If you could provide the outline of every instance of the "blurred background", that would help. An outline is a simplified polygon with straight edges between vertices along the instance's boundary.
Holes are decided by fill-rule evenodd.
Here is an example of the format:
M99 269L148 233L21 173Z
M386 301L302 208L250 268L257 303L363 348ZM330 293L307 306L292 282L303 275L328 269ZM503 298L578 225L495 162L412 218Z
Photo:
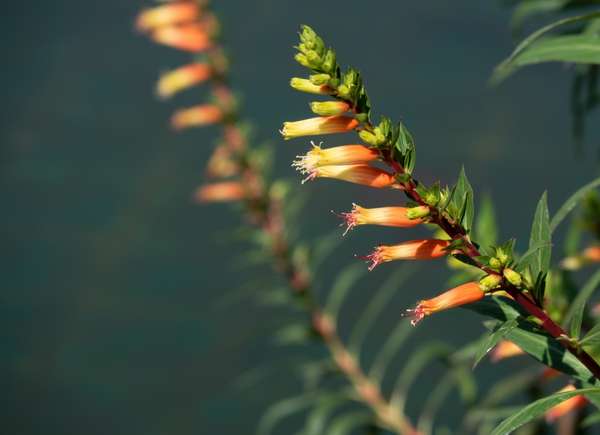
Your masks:
M285 359L306 358L306 351L275 348L271 337L294 312L252 304L251 289L272 273L268 266L249 267L240 256L246 246L232 235L239 220L227 205L194 206L190 195L202 179L203 167L218 131L210 128L174 134L167 123L174 108L199 101L203 92L193 90L167 104L159 103L152 92L159 73L188 61L188 56L153 44L133 31L134 17L150 1L34 1L5 5L0 41L5 57L1 74L4 85L1 136L0 192L4 211L2 217L4 290L1 297L2 371L0 421L8 434L146 434L249 433L268 404L298 391ZM536 200L547 188L552 212L568 195L597 174L598 122L589 121L584 150L576 153L570 133L569 70L554 64L525 69L496 89L487 85L492 69L515 46L508 25L509 11L497 2L466 1L396 2L322 1L247 0L215 3L233 61L234 84L243 97L247 117L256 124L257 137L277 147L276 175L300 180L289 166L294 156L307 150L308 140L281 141L277 131L283 121L309 117L308 98L288 88L289 77L302 73L292 58L298 25L311 24L337 51L341 64L351 64L363 72L376 113L404 120L417 140L417 176L424 181L453 182L463 164L476 191L493 195L504 240L515 235L525 247ZM334 230L339 221L329 210L348 211L353 201L370 207L390 203L394 195L321 179L307 186L311 195L302 215L300 233L313 239ZM399 312L445 288L448 273L443 262L420 267L377 326L372 343L400 321ZM407 235L388 229L358 229L346 237L318 277L323 295L334 274L376 245L403 240ZM481 319L467 311L455 310L422 322L412 342L435 338L457 345L482 334ZM369 292L397 266L387 263L364 277L345 309L342 324L352 324L352 314L369 299ZM484 362L477 370L485 386L499 370ZM256 367L272 365L259 383L247 382ZM432 379L422 379L415 397L426 394ZM339 138L327 138L325 145L343 144Z

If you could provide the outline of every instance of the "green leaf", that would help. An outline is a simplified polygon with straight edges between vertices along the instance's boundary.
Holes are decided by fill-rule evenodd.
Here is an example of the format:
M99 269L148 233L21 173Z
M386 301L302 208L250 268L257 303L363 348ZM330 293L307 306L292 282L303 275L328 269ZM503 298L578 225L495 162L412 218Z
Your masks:
M595 385L597 381L587 368L572 354L565 349L557 340L539 329L536 325L526 320L524 316L518 317L521 309L515 302L507 298L487 297L482 300L471 304L465 305L464 308L503 321L513 318L517 318L518 326L507 333L505 338L511 341L534 358L545 365L553 368L575 378L579 379L588 384Z
M478 401L478 406L484 408L489 408L503 402L506 399L511 397L516 394L521 392L539 376L538 370L527 370L520 373L514 374L508 377L502 379L494 384L488 391L485 396Z
M426 368L427 364L433 360L446 358L452 353L452 347L446 343L438 342L430 342L420 347L409 357L396 382L393 390L391 403L399 403L401 408L404 404L404 398L408 395L408 391L412 383L418 378L418 374Z
M585 428L590 427L599 423L600 423L600 412L596 412L586 417L581 421L580 426L581 428Z
M339 406L347 403L351 396L351 391L346 391L322 396L317 399L314 407L307 417L302 435L319 435L324 434L328 420Z
M498 232L493 203L489 195L485 195L482 200L481 204L479 208L474 228L475 239L482 247L486 249L496 244L497 240Z
M598 323L591 329L590 329L582 340L580 340L579 344L583 346L589 346L591 347L595 346L600 343L600 323Z
M281 400L271 405L262 416L259 422L257 433L260 435L266 435L270 434L278 423L285 418L300 411L311 406L314 402L317 394L312 392L290 398Z
M294 323L286 326L277 331L274 338L275 342L279 344L286 345L298 344L303 343L309 340L312 336L311 330L307 326L305 323Z
M526 19L532 15L538 14L545 12L555 11L560 9L567 4L571 0L529 0L518 4L515 9L511 18L511 28L515 31L519 30Z
M529 249L535 251L528 259L527 263L531 268L532 275L535 279L541 274L546 274L550 266L551 254L551 237L549 213L547 203L547 194L544 192L538 203L532 224L529 245Z
M514 50L510 56L495 68L491 81L496 84L503 80L518 68L515 64L521 56L529 50L538 39L546 33L560 26L564 25L592 19L600 17L600 12L595 12L587 14L562 19L541 28L536 31L523 40Z
M340 435L351 434L355 428L368 425L373 422L373 418L372 414L365 412L353 412L355 413L346 414L335 418L329 427L324 433L331 435Z
M593 293L600 285L600 269L591 276L579 292L571 304L563 320L563 324L566 325L570 323L570 332L572 337L575 338L579 337L586 303Z
M600 388L585 388L572 391L560 392L554 394L543 398L529 404L513 415L506 419L493 430L492 435L503 435L508 434L532 420L542 415L548 410L564 401L581 394L592 393L600 393Z
M396 293L404 282L413 272L415 268L409 269L408 266L402 265L393 273L389 277L379 289L375 291L373 296L365 309L364 309L356 322L349 339L348 344L350 351L356 355L360 354L360 348L371 326L387 305L390 300Z
M472 367L475 368L484 356L503 339L506 335L508 333L518 325L517 319L511 319L505 322L498 322L491 333L487 337L481 344L479 349L476 354L474 360Z
M415 330L410 324L411 323L404 321L406 322L399 322L387 339L377 354L369 372L369 377L379 383L380 383L385 373L386 368L394 356L402 346L406 340Z
M327 300L325 311L335 319L337 318L339 311L344 300L349 291L351 290L356 281L366 274L366 268L360 264L353 264L353 265L346 267L338 276L334 284Z
M554 232L558 226L570 212L574 209L578 202L582 200L587 194L589 192L599 186L600 186L600 177L598 177L575 192L560 208L555 214L552 219L550 224L550 228L551 232Z
M474 207L473 190L467 178L464 168L462 166L458 180L453 190L451 205L453 206L456 214L452 217L458 220L459 223L468 231L471 229L474 216Z

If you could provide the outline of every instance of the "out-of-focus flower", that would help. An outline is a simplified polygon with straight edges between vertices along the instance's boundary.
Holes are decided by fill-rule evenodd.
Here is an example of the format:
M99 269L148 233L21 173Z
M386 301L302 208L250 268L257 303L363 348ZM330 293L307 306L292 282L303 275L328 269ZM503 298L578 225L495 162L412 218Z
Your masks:
M216 147L207 164L206 172L209 177L220 178L228 177L237 174L239 171L239 166L231 157L231 150L223 144Z
M336 165L316 167L302 182L319 178L329 178L336 179L377 188L391 187L396 188L402 187L397 184L393 175L380 169L364 164L357 164L355 165Z
M227 182L222 182L204 185L199 187L196 191L194 195L195 200L202 202L223 202L240 200L246 197L246 191L242 183L235 181L225 181Z
M200 10L197 3L193 1L180 1L154 7L143 11L138 15L136 22L136 28L140 31L145 32L154 30L161 27L178 25L192 22L198 19L200 15Z
M318 117L292 122L284 122L281 132L285 140L297 137L315 135L320 135L349 132L359 125L359 121L350 116L329 116L327 117Z
M218 106L212 105L200 105L178 110L174 113L171 119L171 124L174 129L181 130L185 128L209 125L219 122L223 119L223 112Z
M364 208L354 203L352 210L348 212L341 213L341 216L344 220L347 227L343 235L356 226L361 225L375 225L399 227L412 227L424 223L422 218L411 219L407 216L407 212L411 209L404 207L391 207L369 208Z
M210 36L202 25L198 23L184 24L186 25L160 27L151 34L152 39L157 43L185 51L196 53L204 51L211 47L212 43Z
M210 66L202 63L193 63L168 72L161 77L157 84L157 93L160 98L168 98L174 95L178 92L203 82L212 76L212 70Z
M547 422L553 422L557 419L561 417L574 410L584 407L587 403L587 399L582 395L577 395L560 403L549 410L545 412L545 417ZM568 385L558 392L563 392L574 391L576 388L572 385Z
M591 263L596 263L600 262L600 246L596 245L594 246L589 246L579 255L564 258L561 262L561 267L566 270L579 270L584 266Z
M397 260L420 260L433 259L447 255L449 252L445 249L449 246L450 242L446 240L432 239L426 239L424 240L414 240L395 245L387 246L383 245L376 247L372 253L364 258L371 262L368 270L372 270L378 265L382 263Z
M375 150L366 147L362 145L346 145L323 149L318 145L311 142L313 148L305 155L301 156L297 156L297 158L291 165L304 174L310 173L318 167L333 165L345 165L365 163L375 160L379 157L379 153Z
M490 358L492 362L497 362L504 359L524 354L524 351L514 343L508 340L502 340L495 346L491 353Z
M434 313L457 307L478 301L484 297L485 293L477 282L469 282L449 290L434 298L420 301L414 309L408 311L412 317L411 322L413 326L425 317Z

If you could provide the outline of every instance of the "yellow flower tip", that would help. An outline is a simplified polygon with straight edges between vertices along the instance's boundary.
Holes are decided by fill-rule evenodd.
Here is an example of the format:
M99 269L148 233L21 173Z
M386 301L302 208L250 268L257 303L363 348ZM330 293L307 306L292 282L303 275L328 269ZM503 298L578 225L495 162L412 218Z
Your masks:
M246 191L242 183L235 181L226 181L217 183L209 184L199 187L194 194L194 199L199 202L224 202L241 200L246 197Z
M182 25L161 27L153 31L152 38L157 43L184 51L195 53L201 52L206 50L212 46L212 42L210 37L203 26L199 23L191 23Z
M185 128L203 126L213 124L219 122L223 119L223 113L221 109L214 105L200 105L184 109L181 109L175 112L171 119L171 124L174 129L179 131Z
M414 326L421 321L424 317L435 313L478 301L484 297L485 293L477 282L469 282L449 290L432 299L420 301L415 308L406 311L412 316L411 324Z
M583 258L579 256L570 256L572 257L567 257L563 259L560 263L561 268L565 270L574 271L578 270L582 268L585 262Z
M350 104L342 101L326 101L324 102L314 102L310 103L311 110L316 114L322 116L329 116L340 115L350 110Z
M421 219L412 219L408 216L410 208L400 207L392 207L366 208L353 204L352 211L340 214L345 221L347 227L344 235L355 226L360 225L374 225L398 227L412 227L425 222Z
M174 3L159 6L144 10L137 17L135 26L139 32L148 32L164 26L178 25L191 22L199 18L200 14L200 10L197 4L191 1L182 1Z
M166 99L171 97L177 93L183 90L206 81L212 74L212 70L208 65L200 63L189 64L171 71L163 75L158 81L156 91L158 96L162 99Z
M431 239L414 240L395 245L381 245L375 248L373 252L363 259L370 261L369 271L371 271L378 265L382 263L397 260L425 260L438 258L448 254L447 248L450 244L447 240Z
M289 139L303 136L331 134L348 132L358 127L359 121L352 117L348 116L328 116L324 117L318 117L292 122L285 122L280 132L285 139Z
M524 354L524 351L514 343L508 340L502 340L495 346L491 353L490 358L492 362L497 362L502 360L508 358Z
M315 171L317 167L336 165L345 165L366 163L375 160L379 157L379 153L375 150L370 149L362 145L346 145L324 149L321 148L321 143L318 145L311 141L312 149L305 155L301 156L297 156L297 159L291 165L303 174L309 174Z
M548 423L552 423L559 418L577 409L584 407L587 403L587 399L582 395L578 395L573 397L562 402L548 410L545 414L545 418ZM568 385L558 392L563 392L574 391L576 388L572 385Z

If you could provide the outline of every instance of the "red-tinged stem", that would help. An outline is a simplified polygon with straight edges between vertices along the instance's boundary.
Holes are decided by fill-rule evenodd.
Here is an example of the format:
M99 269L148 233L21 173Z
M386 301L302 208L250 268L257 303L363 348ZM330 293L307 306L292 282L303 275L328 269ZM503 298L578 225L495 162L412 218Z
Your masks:
M567 350L575 356L596 378L600 381L600 365L586 352L581 348L574 345L565 331L549 317L547 313L535 303L518 288L508 282L500 273L487 267L477 260L481 255L478 249L468 236L467 231L458 223L452 222L435 208L427 205L416 189L418 183L411 177L403 183L405 195L420 205L429 207L431 211L430 220L446 232L451 239L463 241L463 251L483 272L500 276L503 280L500 287L506 290L518 304L522 306L526 311L540 321L540 326L560 343ZM391 155L387 154L383 156L384 162L397 174L405 174L404 168L395 161ZM372 129L372 124L366 123L367 128Z

